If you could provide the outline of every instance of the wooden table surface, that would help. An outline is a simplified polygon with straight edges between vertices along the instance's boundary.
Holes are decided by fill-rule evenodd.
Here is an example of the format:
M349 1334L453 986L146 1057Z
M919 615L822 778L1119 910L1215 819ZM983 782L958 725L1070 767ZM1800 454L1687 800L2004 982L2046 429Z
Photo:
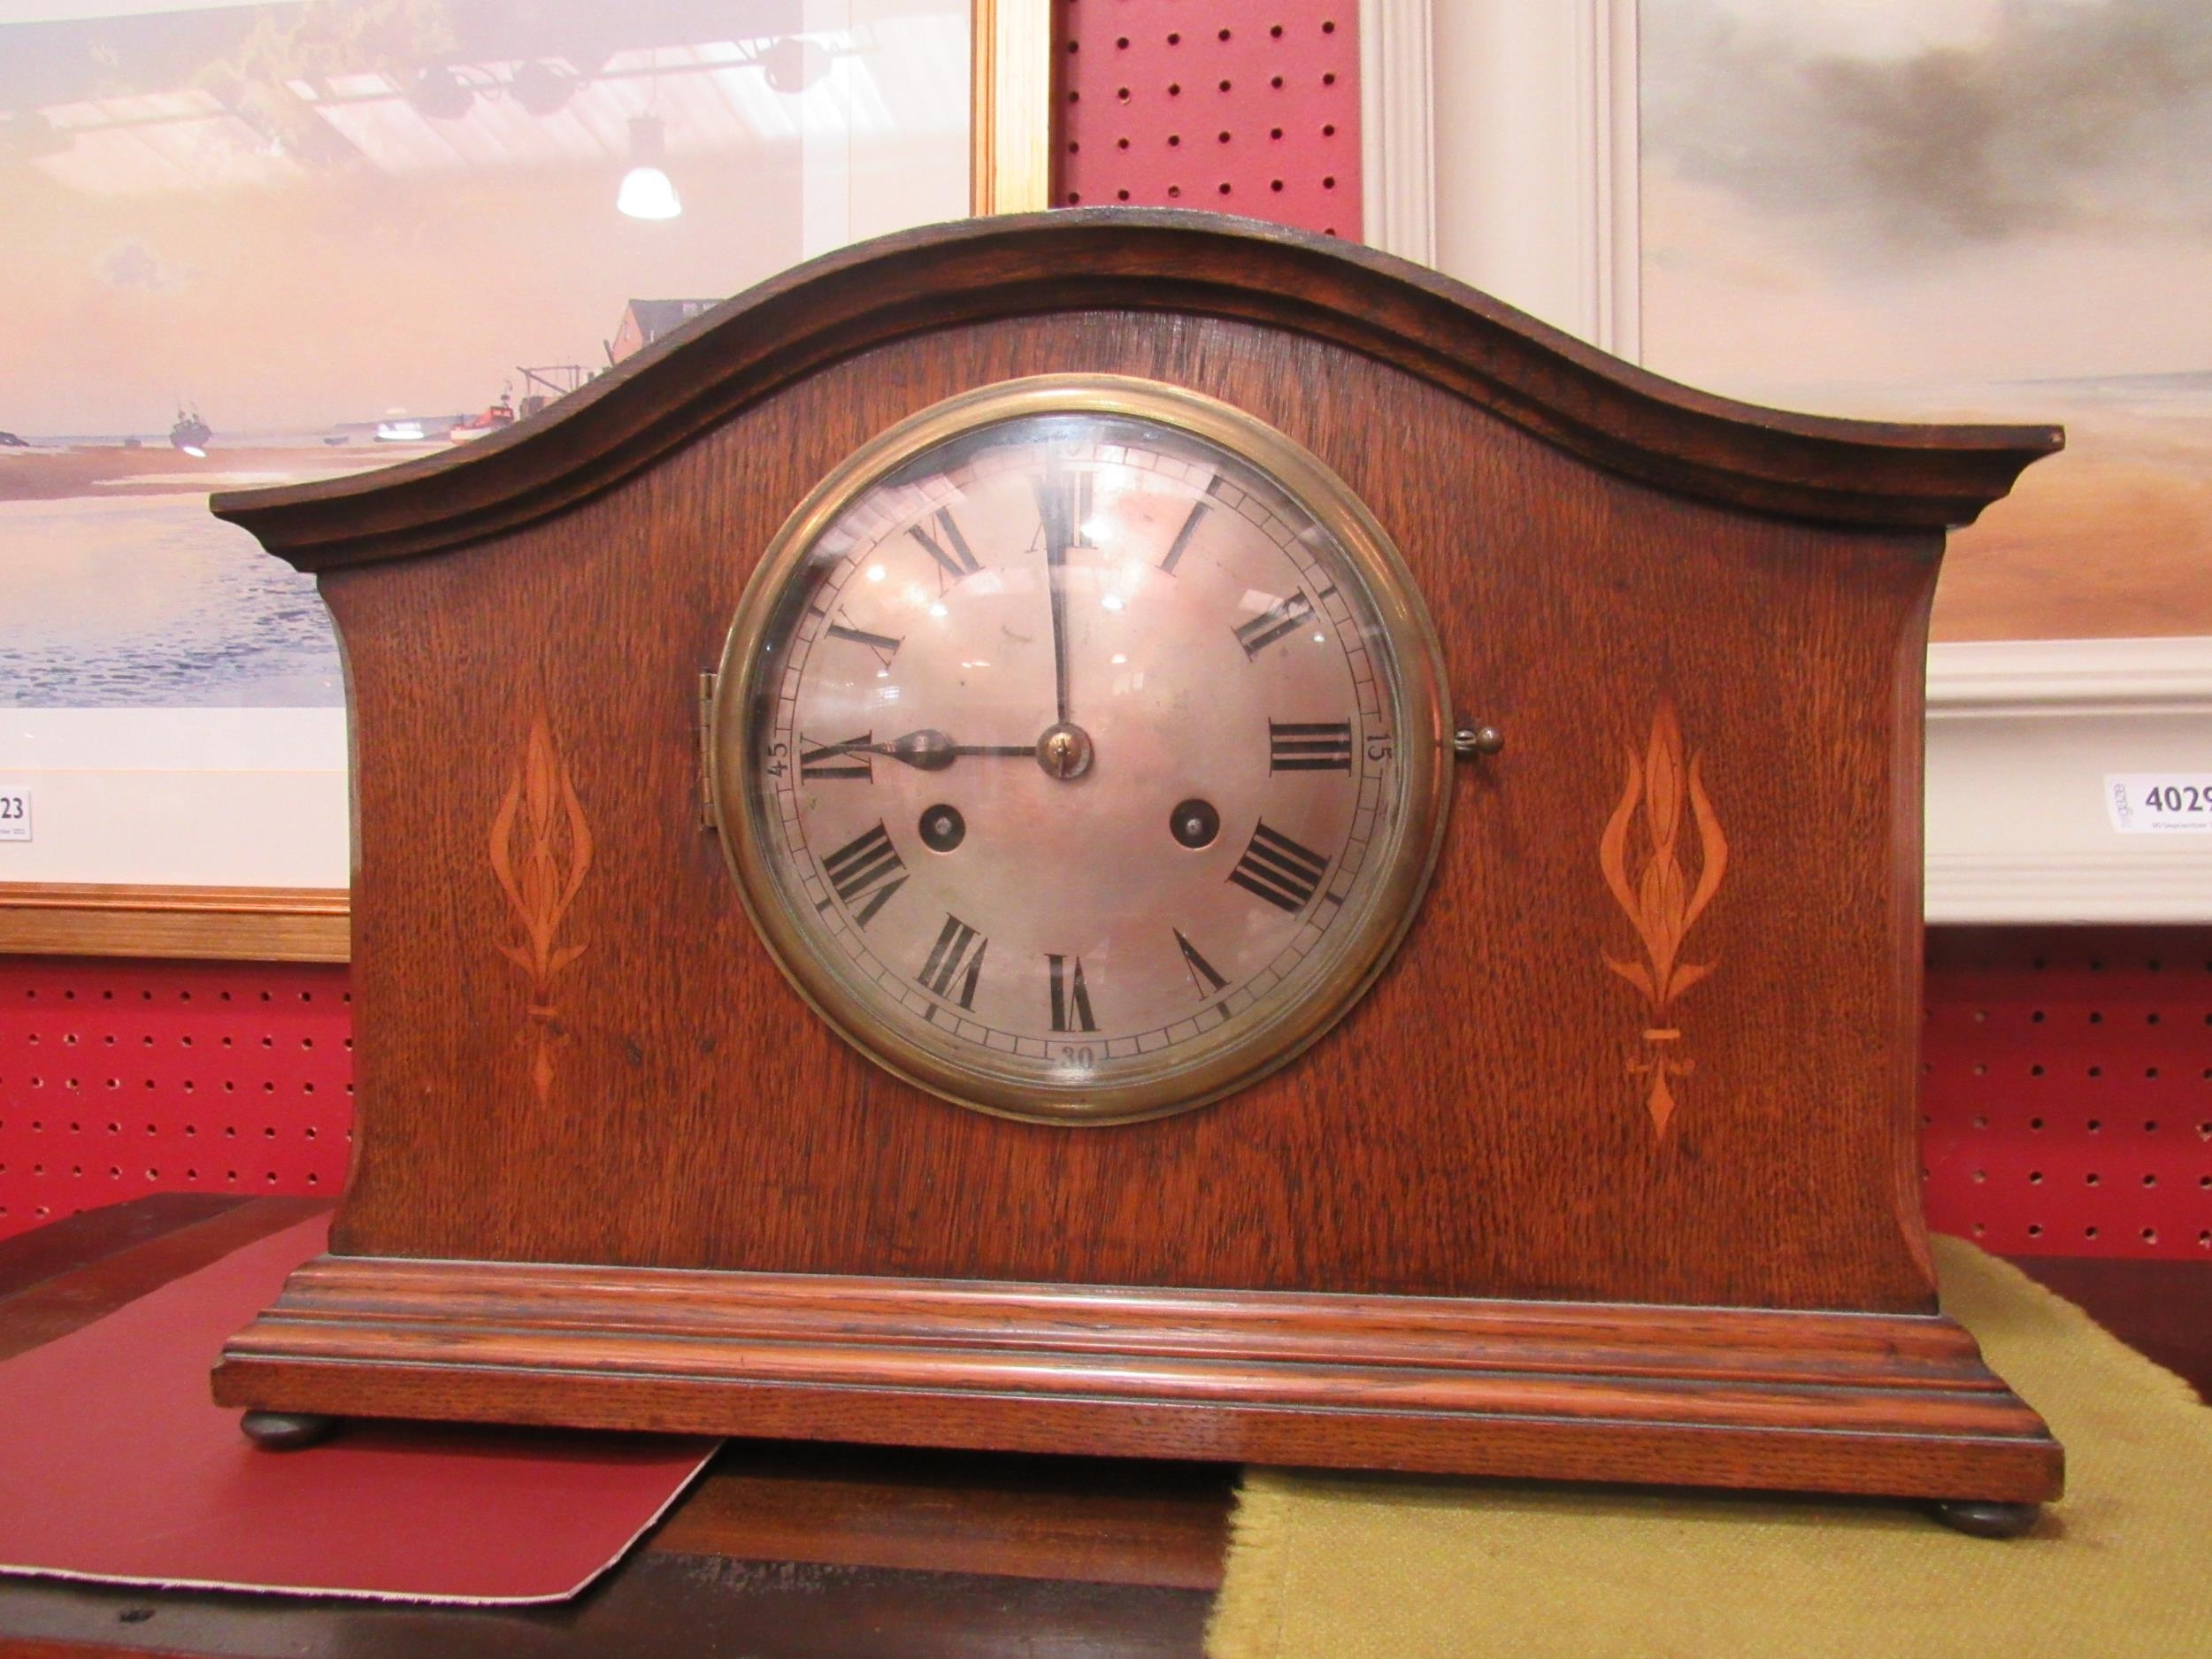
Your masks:
M1233 1467L735 1441L633 1556L573 1602L544 1610L454 1610L299 1598L100 1589L39 1580L0 1580L0 1659L47 1659L96 1653L348 1656L745 1655L749 1659L978 1659L1198 1655L1225 1549L1236 1471ZM0 1358L52 1340L306 1213L303 1201L163 1195L84 1214L0 1244ZM2205 1392L2212 1394L2212 1263L2031 1259L2020 1264Z

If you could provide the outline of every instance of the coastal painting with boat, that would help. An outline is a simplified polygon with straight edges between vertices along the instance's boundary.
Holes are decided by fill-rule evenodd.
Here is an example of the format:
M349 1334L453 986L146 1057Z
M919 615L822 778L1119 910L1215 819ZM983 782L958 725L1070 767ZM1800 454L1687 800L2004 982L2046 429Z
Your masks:
M22 707L338 706L345 701L336 642L311 580L265 556L250 536L211 517L209 491L334 476L467 442L512 424L519 417L505 396L482 411L427 421L395 414L360 432L218 434L194 406L180 410L166 434L35 441L0 432L0 704Z
M1939 587L1932 629L1946 640L2212 635L2212 9L2199 0L1644 0L1641 8L1642 294L1646 362L1662 373L1765 403L1872 418L2061 423L2068 449L2027 471L2015 494L1953 539Z
M320 706L344 700L336 646L313 585L206 511L211 491L332 476L453 449L528 421L720 298L852 236L965 211L968 8L964 0L301 0L244 4L112 0L0 0L0 298L10 321L0 374L0 707Z

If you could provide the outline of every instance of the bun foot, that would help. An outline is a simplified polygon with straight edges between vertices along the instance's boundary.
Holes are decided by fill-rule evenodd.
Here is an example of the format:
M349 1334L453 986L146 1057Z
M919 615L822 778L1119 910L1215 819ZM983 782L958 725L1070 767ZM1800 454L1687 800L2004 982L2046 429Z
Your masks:
M2017 1538L2031 1531L2041 1513L2042 1505L2035 1503L1962 1500L1938 1502L1932 1506L1935 1517L1949 1527L1972 1537L1997 1540Z
M336 1431L341 1419L331 1416L257 1410L249 1410L242 1417L241 1428L245 1436L261 1448L274 1451L305 1449L327 1439Z

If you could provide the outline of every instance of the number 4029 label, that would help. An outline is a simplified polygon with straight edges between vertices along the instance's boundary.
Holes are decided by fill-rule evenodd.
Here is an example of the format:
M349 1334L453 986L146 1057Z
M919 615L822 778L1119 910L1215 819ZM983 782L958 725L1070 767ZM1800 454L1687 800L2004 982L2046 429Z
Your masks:
M29 841L32 838L30 792L27 787L0 786L0 841Z
M2212 833L2212 772L2194 774L2106 774L2105 781L2107 808L2114 828L2120 833Z

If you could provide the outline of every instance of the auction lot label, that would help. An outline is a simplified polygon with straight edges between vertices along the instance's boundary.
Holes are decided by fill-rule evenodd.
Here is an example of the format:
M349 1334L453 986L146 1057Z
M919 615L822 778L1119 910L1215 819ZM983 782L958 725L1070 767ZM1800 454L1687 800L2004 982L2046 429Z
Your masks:
M2212 772L2194 774L2107 774L2104 780L2108 811L2115 831L2124 833L2212 833Z

